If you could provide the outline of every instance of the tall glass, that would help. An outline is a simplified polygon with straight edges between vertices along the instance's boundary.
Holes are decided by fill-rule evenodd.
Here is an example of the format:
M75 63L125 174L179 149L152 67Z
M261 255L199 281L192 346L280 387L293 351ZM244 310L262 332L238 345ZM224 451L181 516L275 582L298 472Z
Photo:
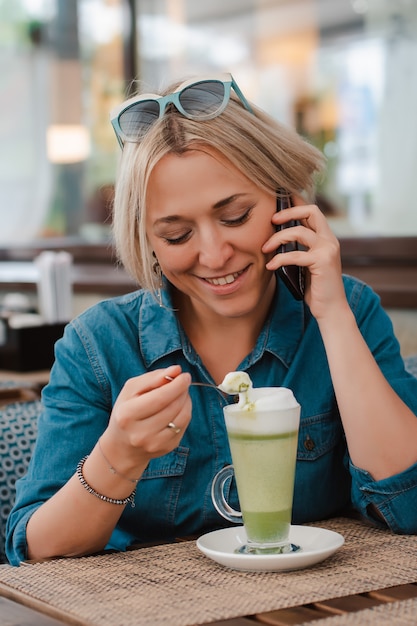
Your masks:
M276 388L256 388L251 391L252 408L240 408L236 405L229 405L223 408L233 464L222 469L213 480L212 489L213 503L220 514L230 521L241 523L242 517L249 543L241 551L248 553L287 552L291 550L289 535L291 521L300 411L300 406L289 389L278 387ZM233 510L227 502L224 493L226 484L234 473L236 481L241 512Z

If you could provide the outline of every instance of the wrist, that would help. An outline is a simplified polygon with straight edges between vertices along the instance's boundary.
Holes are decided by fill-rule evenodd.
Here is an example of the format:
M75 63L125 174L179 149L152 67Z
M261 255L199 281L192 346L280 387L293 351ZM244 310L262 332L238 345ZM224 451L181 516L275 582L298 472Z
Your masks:
M110 472L115 475L135 485L139 482L140 478L132 478L128 476L117 470L115 466L111 462L106 455L101 444L101 438L99 438L97 444L98 449L100 452Z
M324 330L329 326L333 331L335 324L338 329L344 324L349 324L352 322L356 323L354 315L346 299L340 302L333 302L327 306L322 315L316 317L316 320L319 326L320 330Z
M345 355L351 346L355 345L358 335L361 336L354 314L349 307L333 311L327 316L318 321L318 326L326 351L328 358L332 357L340 359L341 355Z
M137 483L140 479L149 462L149 458L141 454L139 450L130 445L125 444L117 439L107 429L98 440L94 450L97 454L104 469L104 474L131 486Z

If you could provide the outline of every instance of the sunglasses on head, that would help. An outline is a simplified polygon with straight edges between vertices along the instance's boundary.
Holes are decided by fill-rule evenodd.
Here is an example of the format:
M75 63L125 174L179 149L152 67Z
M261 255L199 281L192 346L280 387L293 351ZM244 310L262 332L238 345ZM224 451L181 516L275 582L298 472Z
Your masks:
M153 94L142 94L131 98L112 110L110 116L112 125L121 148L123 148L125 142L138 142L144 137L150 128L159 118L163 116L167 106L172 103L181 114L190 119L203 121L213 119L223 112L229 101L232 88L244 106L250 113L254 112L233 78L230 74L220 76L222 77L197 80L193 79L182 83L176 91L165 96L160 96Z

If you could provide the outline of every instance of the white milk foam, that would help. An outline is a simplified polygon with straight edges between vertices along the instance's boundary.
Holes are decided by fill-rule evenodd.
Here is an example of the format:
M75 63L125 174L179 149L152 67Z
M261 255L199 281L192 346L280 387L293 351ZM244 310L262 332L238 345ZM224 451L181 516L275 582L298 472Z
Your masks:
M293 393L290 389L282 387L275 387L253 388L251 379L246 372L230 372L218 388L228 393L239 393L239 403L226 406L225 411L227 429L236 432L241 432L262 434L273 433L289 432L298 428L300 413L300 406L296 400Z

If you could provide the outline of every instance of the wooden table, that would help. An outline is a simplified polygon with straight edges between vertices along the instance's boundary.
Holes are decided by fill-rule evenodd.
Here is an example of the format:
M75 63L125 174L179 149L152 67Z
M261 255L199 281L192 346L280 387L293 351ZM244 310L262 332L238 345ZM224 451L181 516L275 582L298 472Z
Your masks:
M351 614L355 619L356 626L360 626L362 611L372 607L401 602L410 599L417 598L417 583L390 587L363 594L356 594L295 607L257 614L250 616L233 618L209 623L213 626L254 626L264 624L271 626L295 626L311 622L313 626L315 621L326 619L329 626L332 626L332 616ZM40 609L36 610L0 595L0 623L10 626L59 626L77 623L71 620L63 620L54 618L47 615ZM375 616L375 625L380 623L377 616ZM395 619L395 610L390 615ZM417 620L417 603L416 605L416 622ZM395 621L391 624L395 625Z
M183 625L210 624L214 626L283 626L309 624L320 626L369 625L387 626L417 624L417 537L396 536L388 532L369 528L359 522L341 518L318 524L345 533L345 546L323 563L303 571L282 573L246 573L226 569L211 561L196 550L194 541L184 541L173 544L148 546L125 553L106 554L78 559L61 559L35 564L25 564L19 568L0 567L0 623L9 626L75 624L79 626L107 625L112 626L155 624ZM224 620L215 618L223 601L232 602L239 594L239 588L252 590L247 613L234 608ZM210 619L195 621L191 614L198 612L197 596L213 610ZM273 591L268 610L256 611L257 599L265 588ZM89 601L94 610L93 618L77 607ZM54 600L46 602L49 587L54 596L53 587L60 589ZM344 594L337 580L342 576L343 585L356 591ZM299 595L310 600L297 604L293 599ZM133 601L138 621L129 612ZM105 616L110 607L116 607L116 614ZM163 613L172 608L172 621ZM154 606L148 602L148 594L154 595ZM395 584L380 584L391 579ZM101 587L106 590L100 598ZM181 618L176 610L183 611Z
M4 370L0 370L0 407L10 403L32 401L40 398L41 390L49 381L50 370L46 370L35 372L30 372L24 373Z
M43 370L27 372L20 372L8 370L0 369L0 382L9 382L29 384L29 383L45 385L49 382L50 370Z

